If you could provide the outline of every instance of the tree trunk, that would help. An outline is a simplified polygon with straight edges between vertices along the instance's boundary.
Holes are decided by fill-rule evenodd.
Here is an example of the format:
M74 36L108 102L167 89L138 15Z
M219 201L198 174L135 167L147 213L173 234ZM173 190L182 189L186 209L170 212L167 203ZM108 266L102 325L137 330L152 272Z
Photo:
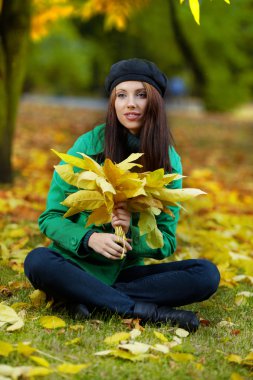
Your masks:
M190 44L189 40L183 30L183 25L181 25L177 14L175 0L169 0L168 3L169 3L170 15L171 23L174 34L175 39L182 54L185 59L185 61L191 70L194 76L197 91L199 95L203 95L203 94L207 79L205 74L205 70L199 61L195 53L194 55L194 50Z
M0 16L0 183L11 183L13 173L11 163L12 145L19 99L22 88L30 28L31 10L31 0L3 0Z

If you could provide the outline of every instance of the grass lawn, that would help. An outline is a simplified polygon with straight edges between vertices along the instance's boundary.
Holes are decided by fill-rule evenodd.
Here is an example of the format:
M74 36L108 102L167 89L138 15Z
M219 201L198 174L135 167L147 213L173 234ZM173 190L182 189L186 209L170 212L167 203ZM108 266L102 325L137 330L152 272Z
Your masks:
M64 362L90 365L76 374L61 373L57 370L45 377L49 379L128 379L132 380L157 379L187 380L192 379L223 380L227 379L236 380L253 378L253 319L252 314L253 296L253 242L252 225L253 203L252 193L253 183L253 130L251 125L235 120L231 116L209 115L194 117L171 115L171 124L176 142L176 148L182 158L186 179L183 187L199 187L209 194L186 204L187 212L182 212L178 230L178 247L173 259L204 257L214 261L219 267L222 277L221 285L215 296L205 302L188 306L203 319L199 331L184 338L166 354L152 350L150 355L138 362L111 356L94 356L96 352L115 348L104 342L105 338L119 332L129 332L134 326L133 322L122 320L119 316L92 315L92 320L82 321L73 320L63 311L56 311L43 305L36 308L29 297L33 290L27 283L22 272L22 263L26 254L34 247L49 243L40 233L35 220L43 209L53 167L58 159L50 152L50 148L65 152L77 136L103 120L103 114L82 110L24 104L20 110L14 150L15 180L13 186L6 186L1 189L0 208L0 292L1 300L25 316L24 328L8 333L5 326L0 329L0 341L8 342L16 348L18 343L26 342L37 350L29 356L15 350L7 356L0 342L0 363L12 366L36 366L32 355L46 359L53 369ZM135 341L152 345L161 344L171 346L170 342L175 341L176 329L165 324L158 326L147 324ZM57 329L43 328L40 323L40 317L52 314L63 319L66 325ZM236 363L228 360L231 353L245 358L251 351L252 355L247 362ZM153 331L162 333L168 340L165 344ZM247 291L250 297L238 296L241 291ZM248 276L243 278L237 278L240 273Z

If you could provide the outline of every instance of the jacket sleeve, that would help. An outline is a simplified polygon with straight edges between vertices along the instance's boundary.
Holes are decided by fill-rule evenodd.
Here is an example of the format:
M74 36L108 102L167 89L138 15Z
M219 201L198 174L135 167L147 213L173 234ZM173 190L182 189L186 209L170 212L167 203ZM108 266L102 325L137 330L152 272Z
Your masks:
M128 253L129 256L136 255L136 253L139 257L148 258L153 258L159 260L161 260L173 254L176 249L176 229L179 218L179 207L174 207L169 207L174 214L174 218L167 214L163 212L156 217L158 229L162 232L164 243L163 247L158 249L153 249L149 247L146 243L145 235L141 236L139 234L139 229L137 225L131 225L131 233L132 243L133 250ZM172 171L173 173L177 173L182 174L182 168L181 161L179 156L177 156L177 159ZM178 188L182 188L182 180L177 180L172 182L168 188L174 189Z
M77 189L73 186L68 184L59 177L58 173L54 172L47 199L46 209L40 216L38 221L40 229L45 235L56 243L60 247L74 254L74 255L83 256L84 254L80 248L83 239L86 234L91 228L95 233L96 229L91 226L87 228L84 228L89 214L84 212L80 213L69 218L62 217L68 208L60 203L71 193L75 192ZM79 156L76 152L85 152L85 144L81 136L75 143L68 153L72 155Z

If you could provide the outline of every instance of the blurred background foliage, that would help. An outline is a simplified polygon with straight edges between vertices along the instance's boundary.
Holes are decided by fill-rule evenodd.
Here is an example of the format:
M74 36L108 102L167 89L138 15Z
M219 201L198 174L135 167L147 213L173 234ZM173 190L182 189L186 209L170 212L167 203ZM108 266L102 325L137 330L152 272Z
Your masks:
M53 25L49 34L41 40L31 42L28 57L28 65L24 88L25 92L54 94L59 95L86 95L99 96L104 95L103 88L104 79L112 63L118 60L134 57L146 58L153 61L171 78L180 77L184 81L188 95L202 98L207 109L218 111L226 111L251 100L253 92L253 73L252 69L253 57L253 25L252 20L253 0L233 0L230 6L221 1L212 2L206 0L201 2L201 27L195 23L189 10L187 2L180 6L179 2L172 0L157 0L149 2L138 11L134 12L127 24L127 28L121 31L113 29L105 31L104 24L104 16L97 15L88 20L73 17L63 19Z

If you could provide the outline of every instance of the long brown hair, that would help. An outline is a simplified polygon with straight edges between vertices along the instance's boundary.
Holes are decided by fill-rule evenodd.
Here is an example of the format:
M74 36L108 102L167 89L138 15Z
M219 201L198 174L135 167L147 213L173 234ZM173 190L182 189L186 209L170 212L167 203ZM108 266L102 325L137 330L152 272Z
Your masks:
M165 109L164 100L156 89L151 85L143 81L143 84L147 93L147 100L148 100L143 122L143 125L140 132L140 152L144 153L139 162L143 165L142 171L152 171L163 167L168 172L172 171L170 160L168 152L169 146L173 145L173 138L168 125ZM125 159L128 155L126 142L128 131L119 121L116 114L115 107L116 92L114 88L111 94L109 101L106 120L105 137L105 146L104 155L109 158L114 162L119 162Z

